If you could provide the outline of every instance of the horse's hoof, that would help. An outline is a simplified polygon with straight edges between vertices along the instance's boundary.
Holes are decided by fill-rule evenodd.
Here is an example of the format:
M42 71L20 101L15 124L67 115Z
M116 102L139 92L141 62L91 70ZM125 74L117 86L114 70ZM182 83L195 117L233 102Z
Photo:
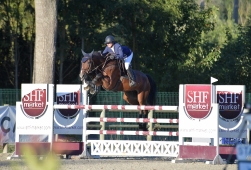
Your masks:
M147 128L143 128L143 131L148 131L148 129Z
M96 93L96 91L94 90L90 90L90 94L92 94L92 95Z
M139 131L148 131L147 125L141 123L140 125L139 123Z
M83 86L85 87L89 86L88 85L87 81L83 81Z
M143 128L143 124L139 123L139 130L142 130Z

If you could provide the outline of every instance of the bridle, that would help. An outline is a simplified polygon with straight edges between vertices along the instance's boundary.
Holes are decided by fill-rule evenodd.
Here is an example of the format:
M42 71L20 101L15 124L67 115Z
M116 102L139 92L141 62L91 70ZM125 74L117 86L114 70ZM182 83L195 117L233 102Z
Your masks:
M84 77L85 80L88 76L91 76L95 71L95 74L98 74L98 70L100 72L102 72L106 67L107 62L111 59L108 57L104 57L106 58L105 61L96 66L95 67L95 62L93 60L93 52L95 51L93 51L90 53L89 54L84 52L85 51L82 51L83 55L87 57L85 58L89 58L84 62L81 63L89 62L87 63L88 65L88 67L84 72L82 68L81 71L82 72L84 73L82 77ZM109 65L109 67L111 66L113 65Z
M100 64L96 66L95 65L94 61L93 61L92 57L93 56L89 57L88 62L88 71L87 69L86 74L91 74L95 71L100 70L101 72L103 68L106 63L106 62ZM100 66L102 66L102 69L99 69Z
M96 66L95 67L95 62L94 64L92 53L93 55L93 50L92 52L88 54L83 51L82 52L84 56L88 55L88 59L84 62L88 62L88 67L87 71L83 71L83 70L82 68L82 72L84 72L83 77L84 75L84 79L88 77L87 76L91 74L92 74L95 70L97 75L97 70L100 70L102 73L102 70L106 61L105 62L100 64ZM100 65L101 66L103 65L102 69L99 69Z
M94 61L93 60L92 53L93 53L92 51L89 55L88 64L89 65L88 70L86 73L86 74L90 74L97 70L99 70L101 73L102 71L106 65L106 64L109 59L107 56L105 62L102 63L96 66L95 65ZM99 68L102 66L102 67L100 70ZM87 53L82 53L85 54Z
M88 71L87 69L86 74L90 74L95 70L92 70L92 66L94 66L94 63L91 56L87 61L88 63Z

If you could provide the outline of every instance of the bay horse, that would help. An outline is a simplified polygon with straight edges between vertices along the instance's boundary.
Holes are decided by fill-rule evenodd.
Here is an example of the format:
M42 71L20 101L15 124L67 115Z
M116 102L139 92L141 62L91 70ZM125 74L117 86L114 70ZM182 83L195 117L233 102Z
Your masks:
M135 78L136 85L132 87L129 86L129 79L125 71L124 66L124 61L117 59L110 59L110 57L104 56L98 51L93 51L90 53L86 53L82 50L83 57L81 62L82 62L81 70L79 75L85 86L84 89L86 90L90 90L91 94L95 92L95 86L102 86L105 90L117 92L118 91L124 92L123 99L128 103L132 105L155 105L156 96L157 90L156 85L154 81L150 75L142 73L141 71L133 70ZM144 110L139 112L139 118L148 118L148 111ZM147 123L139 123L139 129L142 130L147 131ZM91 79L88 82L88 76Z

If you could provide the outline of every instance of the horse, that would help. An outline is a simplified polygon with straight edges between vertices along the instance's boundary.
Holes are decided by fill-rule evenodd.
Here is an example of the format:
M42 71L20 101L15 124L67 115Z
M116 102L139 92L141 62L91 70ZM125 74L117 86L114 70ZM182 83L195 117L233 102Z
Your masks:
M155 105L157 91L156 84L150 75L149 75L137 70L133 70L136 83L136 85L132 87L129 86L129 79L125 71L124 66L124 61L117 59L111 59L110 57L104 56L98 51L94 51L94 50L90 53L86 53L82 50L83 57L81 61L82 63L81 70L79 75L84 85L84 90L90 90L91 93L95 93L95 86L102 86L104 90L116 92L119 91L123 92L123 98L128 104L135 105ZM148 118L148 110L139 111L139 118ZM139 129L147 132L147 123L139 123ZM90 78L90 81L87 80Z

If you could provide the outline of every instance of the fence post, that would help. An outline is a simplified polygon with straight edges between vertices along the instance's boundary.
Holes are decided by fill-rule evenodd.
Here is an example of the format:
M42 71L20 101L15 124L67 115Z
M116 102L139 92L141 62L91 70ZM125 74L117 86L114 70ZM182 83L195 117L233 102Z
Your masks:
M3 143L3 153L8 153L8 144L7 143Z
M105 111L105 109L101 112L100 117L100 118L104 118L105 116L106 109ZM105 122L100 122L101 127L102 126L100 130L105 130ZM104 140L105 139L104 134L100 134L100 140Z
M148 117L149 119L153 118L153 110L150 110L149 114L148 112ZM153 130L152 122L149 122L148 125L149 126L148 130L151 131ZM147 141L152 141L152 136L151 135L147 135Z

